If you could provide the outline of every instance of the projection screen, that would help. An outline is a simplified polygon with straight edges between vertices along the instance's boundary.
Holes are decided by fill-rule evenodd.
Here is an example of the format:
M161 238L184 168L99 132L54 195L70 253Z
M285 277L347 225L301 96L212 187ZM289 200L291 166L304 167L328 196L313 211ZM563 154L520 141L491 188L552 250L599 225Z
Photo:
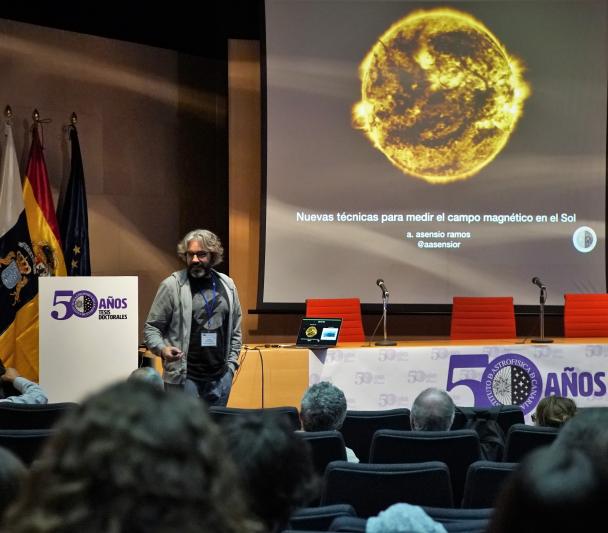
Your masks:
M442 309L456 295L512 295L517 305L538 304L538 290L530 281L537 275L548 288L548 305L562 305L564 292L606 292L605 237L607 86L606 2L602 0L426 2L359 0L269 0L265 1L263 172L259 309L286 309L311 297L359 297L363 303L377 303L381 294L375 282L381 277L390 291L391 303L409 309Z

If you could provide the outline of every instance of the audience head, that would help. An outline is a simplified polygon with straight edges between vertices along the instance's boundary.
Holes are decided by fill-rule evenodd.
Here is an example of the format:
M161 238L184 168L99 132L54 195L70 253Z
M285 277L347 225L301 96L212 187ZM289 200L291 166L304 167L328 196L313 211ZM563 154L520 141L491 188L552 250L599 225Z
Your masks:
M606 488L606 476L594 466L593 461L581 451L564 447L542 447L531 452L520 465L507 482L497 501L495 512L489 527L489 533L505 533L514 531L524 533L541 531L564 532L578 531L585 528L584 524L602 523L604 516L604 506L608 496Z
M7 513L6 530L15 533L53 532L57 533L106 532L154 533L215 531L235 532L256 530L256 523L248 521L234 465L226 452L226 446L218 428L211 420L200 402L184 394L166 393L145 383L134 381L116 384L90 397L62 418L41 457L33 466L22 493Z
M160 390L164 390L164 384L163 380L161 376L157 370L151 367L141 367L134 370L129 376L127 381L131 382L135 381L144 382Z
M307 504L316 494L316 482L309 444L299 438L285 419L275 414L263 414L235 416L222 426L228 442L228 448L234 459L240 472L242 483L248 496L251 510L265 524L267 532L282 531L294 509Z
M563 447L574 450L578 450L586 454L593 461L597 468L601 468L608 469L608 408L589 408L580 411L566 423L560 431L556 439L552 445L552 448Z
M418 395L413 403L410 415L410 420L412 429L418 431L445 431L451 429L455 414L455 406L451 397L443 390L436 388L427 388Z
M573 417L576 413L577 408L575 402L569 398L558 396L548 396L541 399L536 409L533 419L536 425L541 426L558 428L564 425L566 421Z
M23 486L27 472L27 468L19 458L6 448L0 447L0 517L2 517L8 506L14 501Z
M328 382L320 382L309 387L302 398L300 412L300 417L302 422L302 426L305 431L316 431L337 430L341 428L346 416L347 406L345 395L339 388Z

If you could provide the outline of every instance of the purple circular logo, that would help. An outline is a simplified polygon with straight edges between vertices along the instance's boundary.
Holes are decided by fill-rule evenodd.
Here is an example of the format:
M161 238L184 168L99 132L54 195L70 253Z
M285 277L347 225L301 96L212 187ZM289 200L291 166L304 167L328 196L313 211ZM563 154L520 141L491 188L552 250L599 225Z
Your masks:
M491 405L521 405L525 415L531 412L539 401L542 388L542 380L540 372L534 363L522 355L511 353L495 358L487 367L482 376L482 387Z
M71 299L70 304L75 315L81 318L86 318L94 314L98 307L98 301L96 296L88 290L82 290L75 293Z

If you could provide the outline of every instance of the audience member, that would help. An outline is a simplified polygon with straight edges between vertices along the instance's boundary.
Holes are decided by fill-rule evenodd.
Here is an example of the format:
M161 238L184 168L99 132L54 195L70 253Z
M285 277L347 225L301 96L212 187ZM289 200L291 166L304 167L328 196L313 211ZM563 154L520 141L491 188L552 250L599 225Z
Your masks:
M197 400L184 394L167 393L143 383L135 381L116 384L90 397L63 418L40 459L35 463L19 498L7 512L5 530L10 532L97 533L119 532L140 533L248 532L260 530L257 522L248 519L234 465L226 452L226 446L219 430Z
M48 399L45 393L39 385L31 381L20 375L16 369L11 367L5 367L0 361L0 379L2 383L2 387L0 390L0 402L5 402L25 404L46 404Z
M431 518L426 513L421 507L404 503L398 503L392 505L388 508L380 513L376 516L368 518L366 524L366 533L446 533L445 527Z
M539 531L551 531L552 533L580 531L590 529L589 524L601 524L605 520L604 507L608 497L605 474L596 469L591 459L579 450L562 447L544 447L532 451L524 460L509 480L498 499L495 512L489 526L488 533L535 533Z
M596 468L608 470L608 408L590 408L581 410L564 425L553 444L552 448L562 447L573 450L578 450L586 454L592 461Z
M559 428L564 425L566 421L573 417L576 413L577 408L575 403L572 399L560 396L548 396L541 399L532 418L535 424L538 426L552 427Z
M347 404L344 392L334 385L328 382L320 382L309 387L302 398L300 410L300 416L303 430L309 432L320 431L339 430L342 426L346 416ZM346 446L347 460L350 462L360 462L353 450Z
M162 378L159 372L155 369L151 367L141 367L134 370L130 375L127 381L135 381L144 382L149 384L154 387L158 388L160 390L164 390L164 383Z
M22 487L27 473L27 469L23 462L15 455L7 449L0 447L0 519L4 514L8 506L14 501Z
M251 509L266 526L266 531L270 533L282 531L293 511L298 507L306 505L317 493L317 484L309 445L297 436L287 421L273 414L237 416L222 426L228 442L228 447L240 472L242 483L248 496Z
M451 429L455 414L455 406L451 397L443 390L436 388L427 388L416 397L413 403L410 415L410 420L412 429L418 431L445 431Z

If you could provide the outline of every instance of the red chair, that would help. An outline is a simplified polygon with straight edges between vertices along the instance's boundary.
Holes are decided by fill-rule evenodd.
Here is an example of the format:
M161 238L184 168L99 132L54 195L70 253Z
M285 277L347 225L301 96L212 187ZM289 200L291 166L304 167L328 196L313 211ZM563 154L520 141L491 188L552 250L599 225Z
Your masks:
M450 338L455 340L464 339L505 339L516 338L516 330L513 297L453 297Z
M592 294L594 293L580 294L569 293L564 295L565 300L564 313L564 331L566 337L608 337L608 294L604 293Z
M306 299L306 317L333 318L342 318L343 320L338 339L339 342L365 342L365 336L362 321L361 307L359 298L344 298L340 299Z

